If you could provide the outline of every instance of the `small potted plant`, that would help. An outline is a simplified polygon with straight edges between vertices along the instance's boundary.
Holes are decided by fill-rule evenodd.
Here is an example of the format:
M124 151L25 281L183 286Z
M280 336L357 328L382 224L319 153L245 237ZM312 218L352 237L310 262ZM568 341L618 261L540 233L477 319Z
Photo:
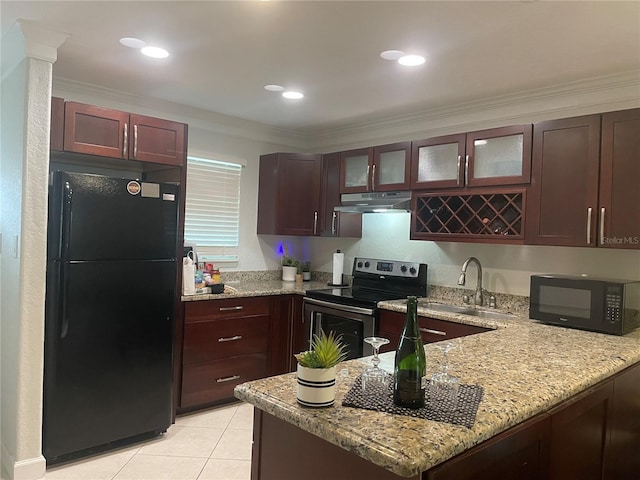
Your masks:
M302 267L303 281L310 281L311 279L311 262L309 261L304 261L306 262L302 262Z
M283 271L282 278L283 281L292 282L296 281L296 275L298 271L298 266L299 262L295 258L284 255L281 262Z
M322 329L319 335L314 335L310 350L295 355L298 362L297 369L297 402L305 406L312 407L324 407L333 406L335 399L336 365L346 358L345 346L342 341L341 336L336 336L333 331L327 335Z

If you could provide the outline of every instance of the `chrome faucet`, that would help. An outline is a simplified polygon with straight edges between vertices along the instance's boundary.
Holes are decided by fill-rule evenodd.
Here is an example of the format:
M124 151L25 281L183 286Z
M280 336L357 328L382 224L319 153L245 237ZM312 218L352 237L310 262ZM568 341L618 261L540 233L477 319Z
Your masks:
M476 306L483 306L483 300L482 277L482 268L479 260L475 257L470 257L465 260L462 266L462 270L458 280L458 285L465 285L466 279L466 271L468 267L469 263L474 262L477 268L477 284L475 294L475 302Z

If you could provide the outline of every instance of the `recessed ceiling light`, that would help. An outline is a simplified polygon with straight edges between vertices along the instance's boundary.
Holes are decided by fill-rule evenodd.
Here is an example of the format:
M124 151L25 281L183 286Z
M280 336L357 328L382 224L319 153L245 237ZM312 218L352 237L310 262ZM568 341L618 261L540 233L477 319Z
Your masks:
M423 57L418 55L404 55L397 60L399 64L406 66L417 66L423 64L427 60Z
M136 38L130 37L124 37L119 40L120 43L125 46L132 48L140 49L146 46L146 42L142 40Z
M286 91L282 93L282 96L289 99L302 99L304 96L304 94L300 92L292 91Z
M387 50L380 53L380 57L383 59L387 60L391 60L395 61L405 55L406 54L402 51L398 50Z
M169 52L159 47L150 46L146 46L142 48L141 49L141 53L142 53L147 56L154 58L165 58L169 56Z
M283 91L286 89L282 86L274 84L264 85L264 89L268 91L278 92Z

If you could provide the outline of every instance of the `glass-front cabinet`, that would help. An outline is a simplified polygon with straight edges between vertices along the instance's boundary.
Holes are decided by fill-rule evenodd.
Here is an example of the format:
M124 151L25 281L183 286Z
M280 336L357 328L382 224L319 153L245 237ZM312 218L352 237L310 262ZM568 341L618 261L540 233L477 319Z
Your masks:
M341 174L342 178L340 193L355 193L383 191L405 190L409 188L410 178L411 142L402 142L369 148L359 149L342 152Z
M411 161L411 189L430 188L453 188L469 186L485 186L525 184L530 182L532 125L519 125L462 134L439 137L413 142Z

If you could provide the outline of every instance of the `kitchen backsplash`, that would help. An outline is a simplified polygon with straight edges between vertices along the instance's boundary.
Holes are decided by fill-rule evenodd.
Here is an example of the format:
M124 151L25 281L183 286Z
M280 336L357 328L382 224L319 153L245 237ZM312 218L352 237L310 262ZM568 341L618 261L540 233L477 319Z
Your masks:
M463 295L469 295L472 299L476 290L433 285L428 285L428 297L436 301L440 301L452 304L463 305ZM280 280L282 277L282 270L277 270L226 272L222 272L222 282L252 282ZM493 294L496 298L496 305L498 310L517 313L520 312L527 312L529 307L529 297L499 293L489 292L485 294L485 302L487 307L489 300L489 295ZM312 273L312 281L321 282L330 282L333 275L329 272L316 271ZM352 275L344 275L345 282L350 284L352 280Z

